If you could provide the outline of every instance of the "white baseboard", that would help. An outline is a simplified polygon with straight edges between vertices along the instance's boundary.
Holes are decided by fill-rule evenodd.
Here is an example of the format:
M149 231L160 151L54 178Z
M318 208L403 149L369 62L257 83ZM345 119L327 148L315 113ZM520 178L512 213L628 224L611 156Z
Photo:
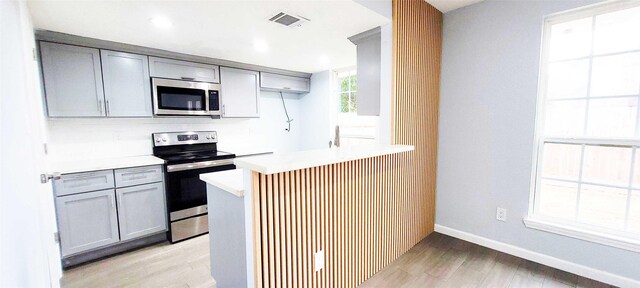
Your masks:
M435 231L449 236L457 238L489 248L508 254L525 259L548 266L575 274L609 284L621 287L640 287L640 281L639 281L596 269L564 260L508 244L472 234L440 225L436 224Z

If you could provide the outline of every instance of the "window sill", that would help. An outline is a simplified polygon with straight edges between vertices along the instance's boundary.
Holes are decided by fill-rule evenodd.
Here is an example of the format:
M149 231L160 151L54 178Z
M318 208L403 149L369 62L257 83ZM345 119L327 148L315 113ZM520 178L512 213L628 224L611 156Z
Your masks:
M526 227L539 230L553 233L574 238L600 244L623 249L636 252L640 252L640 239L634 239L627 237L609 234L585 229L578 227L568 225L547 220L543 220L529 216L523 219L523 221Z

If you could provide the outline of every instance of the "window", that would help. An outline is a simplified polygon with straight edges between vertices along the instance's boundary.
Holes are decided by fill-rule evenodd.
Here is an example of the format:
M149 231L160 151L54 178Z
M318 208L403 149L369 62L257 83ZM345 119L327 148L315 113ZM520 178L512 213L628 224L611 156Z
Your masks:
M372 144L376 144L377 121L377 117L373 116L358 116L356 99L357 95L357 77L355 68L351 68L346 70L335 72L335 79L337 79L337 87L338 103L337 124L340 128L340 136L341 146L350 146Z
M540 77L540 87L536 137L537 143L533 205L528 220L540 220L589 233L594 233L640 243L640 87L640 7L637 3L610 3L551 17L546 20Z
M355 70L351 70L338 74L339 87L340 111L342 113L356 113L356 105L357 83L357 79L356 75Z

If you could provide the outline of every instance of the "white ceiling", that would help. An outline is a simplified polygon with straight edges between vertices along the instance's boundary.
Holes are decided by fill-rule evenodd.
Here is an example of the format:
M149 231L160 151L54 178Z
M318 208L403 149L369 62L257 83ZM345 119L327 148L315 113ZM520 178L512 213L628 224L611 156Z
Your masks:
M457 9L462 7L467 6L483 1L484 0L424 0L429 3L440 11L444 13Z
M36 28L184 53L310 73L335 68L353 66L356 62L356 47L346 38L391 21L350 0L316 1L291 0L285 1L262 0L256 1L179 1L85 0L73 1L49 0L43 1L29 0L28 5ZM286 27L267 20L281 10L305 17L312 20L299 28ZM154 26L149 20L156 16L167 17L172 23L171 27L163 29ZM268 51L258 52L254 47L255 41L267 43Z

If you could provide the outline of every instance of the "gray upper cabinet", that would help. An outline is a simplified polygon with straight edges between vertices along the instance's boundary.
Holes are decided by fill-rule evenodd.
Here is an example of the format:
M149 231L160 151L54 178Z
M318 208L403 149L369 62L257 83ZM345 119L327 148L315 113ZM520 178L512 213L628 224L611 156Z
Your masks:
M163 181L158 183L148 184L124 188L120 188L116 189L117 199L118 215L121 239L124 241L164 231L167 229L166 213Z
M40 42L41 56L44 85L46 96L47 108L49 117L98 117L105 116L103 87L100 58L100 54L98 49L44 42Z
M222 86L221 100L223 117L228 118L252 118L259 117L260 88L259 85L259 72L225 67L220 67Z
M152 113L151 92L148 60L147 56L135 54L111 51L101 49L102 70L104 86L105 100L105 107L108 117L151 117Z
M270 73L261 72L260 75L261 79L260 80L261 89L267 91L271 91L291 93L308 93L310 90L310 79L306 78L290 76L283 75Z
M358 84L357 99L357 115L362 116L380 116L380 111L381 63L381 30L379 26L375 28L361 33L348 38L351 42L357 45L357 80Z
M115 201L115 194L113 189L109 189L60 197L56 197L56 209L59 229L62 257L115 243L119 241L118 222Z
M192 81L220 83L219 70L218 66L214 65L199 63L170 59L154 57L149 57L149 66L151 77L156 77Z

